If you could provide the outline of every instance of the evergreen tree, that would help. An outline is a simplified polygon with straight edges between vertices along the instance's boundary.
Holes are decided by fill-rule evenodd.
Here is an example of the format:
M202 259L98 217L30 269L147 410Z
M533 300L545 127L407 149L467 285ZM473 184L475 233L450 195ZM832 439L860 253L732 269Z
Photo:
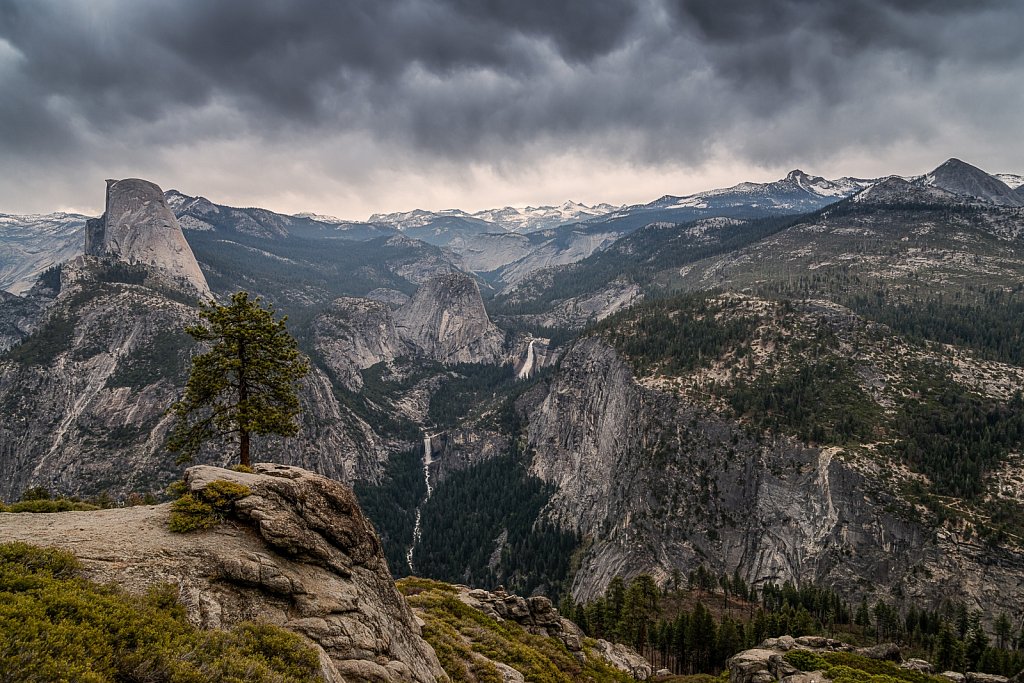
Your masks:
M1012 644L1012 637L1013 625L1009 618L1005 612L1001 612L996 619L994 626L997 639L997 647L1000 649L1008 649Z
M871 618L868 604L866 598L862 598L861 603L856 613L855 620L855 624L862 627L865 631L870 626Z
M307 374L309 367L299 354L296 343L285 327L286 316L276 320L273 308L263 308L260 298L250 299L248 292L238 292L231 297L230 305L201 304L201 323L185 329L197 341L211 344L208 351L194 357L184 396L171 407L171 412L179 419L168 443L169 450L180 454L180 460L190 460L210 440L238 437L240 464L250 465L250 439L253 434L293 435L298 431L294 419L301 410L294 383Z
M708 671L711 667L713 654L717 644L717 629L712 615L702 603L698 602L692 614L688 631L687 649L691 658L693 669L699 672Z
M936 643L935 658L939 670L954 670L956 663L956 650L957 640L956 635L948 621L942 620Z
M727 659L742 649L742 640L737 623L732 619L727 617L723 619L717 635L717 654L716 659L718 665L724 666Z
M657 612L658 606L659 591L651 575L641 574L631 581L625 594L623 608L621 613L619 631L622 637L638 651L643 652L651 636L649 623L652 615Z
M611 581L606 592L606 605L608 622L606 624L606 629L610 633L616 629L622 616L625 603L625 599L626 589L624 579L620 576L615 576Z
M676 659L676 673L681 673L688 667L689 657L689 652L687 646L689 639L689 615L684 609L676 618L673 625L673 641L672 646L673 654Z
M984 629L981 623L981 614L976 612L970 616L970 626L967 639L965 643L967 664L973 670L977 670L982 659L989 645L989 638Z

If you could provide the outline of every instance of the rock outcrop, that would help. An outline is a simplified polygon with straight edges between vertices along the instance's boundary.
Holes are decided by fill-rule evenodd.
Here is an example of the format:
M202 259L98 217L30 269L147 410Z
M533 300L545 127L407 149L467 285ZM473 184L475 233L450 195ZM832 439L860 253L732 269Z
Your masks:
M514 621L524 627L527 631L536 635L555 637L562 641L570 651L581 651L581 630L571 621L562 617L548 598L542 596L524 597L508 593L502 589L492 592L481 589L471 589L460 585L459 600L495 619Z
M477 285L473 278L464 274L449 274L434 278L421 285L410 301L394 312L395 325L402 337L423 355L444 364L471 363L501 363L503 359L504 335L489 320Z
M832 586L854 599L869 585L877 596L892 599L887 591L895 586L922 604L944 598L944 586L955 585L970 607L1013 610L1024 597L1019 578L1024 568L1024 555L1011 547L993 548L965 542L946 530L935 531L898 510L899 494L886 489L878 465L845 455L836 447L811 447L792 437L754 434L703 403L682 399L672 387L638 381L628 363L603 339L594 335L578 342L566 353L544 399L529 415L528 442L531 472L555 488L545 513L551 521L592 541L581 555L572 590L576 601L591 600L602 594L613 577L649 573L660 583L667 581L676 567L684 572L709 563L715 573L739 572L750 583L791 581Z
M329 308L315 319L312 326L313 342L324 363L333 373L336 380L352 391L358 391L364 385L360 371L382 362L390 361L411 351L410 347L400 336L393 319L391 309L386 303L365 299L344 297L334 300Z
M334 300L326 310L315 318L311 326L312 340L318 354L337 382L351 391L359 391L363 385L361 371L383 362L390 362L402 356L416 357L448 365L460 363L502 363L507 361L503 333L489 320L475 281L465 274L439 276L421 285L413 297L394 309L388 304L399 300L378 301L367 298L342 297Z
M613 643L599 638L597 642L597 649L603 658L616 668L627 673L634 678L641 681L648 680L652 673L652 668L647 659L631 648L621 643Z
M571 652L579 658L585 657L584 634L575 623L561 616L548 598L542 596L524 597L508 593L501 588L494 592L457 585L459 600L498 621L513 621L534 635L557 638ZM647 659L631 648L621 643L612 643L603 639L595 641L595 647L589 648L590 654L595 654L609 664L638 680L646 680L651 677L653 669Z
M80 558L90 579L117 584L130 591L143 591L150 585L167 582L177 585L192 622L208 628L226 627L245 620L266 620L300 634L321 649L325 681L422 682L448 681L433 651L422 638L413 613L395 587L373 528L360 510L352 491L342 484L298 468L273 464L256 464L253 475L201 465L187 470L186 484L194 493L221 479L245 485L252 494L237 500L231 518L209 531L175 534L166 530L171 505L45 515L0 514L0 538L64 547Z
M831 680L828 670L803 672L785 659L785 653L795 650L800 650L816 653L851 652L869 659L881 660L898 664L899 668L929 674L935 670L927 660L913 659L903 661L900 649L895 643L883 643L872 647L856 648L840 641L816 636L783 636L765 640L754 648L743 651L730 658L727 663L731 683L826 683ZM938 675L954 683L1008 683L1008 679L1003 676L973 672L962 673L947 671Z
M162 190L156 184L140 179L107 180L105 212L101 218L87 221L85 239L85 253L92 256L109 257L131 264L140 264L157 268L166 273L172 281L185 284L205 299L211 296L209 286L183 234L177 219L167 204Z
M754 648L740 652L729 659L727 663L731 683L773 683L778 680L788 683L819 683L830 680L821 672L802 672L783 658L785 653L796 649L818 652L852 651L854 648L840 641L814 636L797 637L784 636L766 640Z

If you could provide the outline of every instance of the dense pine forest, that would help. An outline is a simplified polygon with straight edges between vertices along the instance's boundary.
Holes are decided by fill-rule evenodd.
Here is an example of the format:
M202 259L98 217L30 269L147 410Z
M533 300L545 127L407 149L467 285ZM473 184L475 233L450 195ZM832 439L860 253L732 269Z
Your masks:
M454 473L442 482L423 509L423 535L416 552L417 570L426 576L491 589L504 585L508 590L522 594L542 593L554 598L566 590L572 553L580 539L548 523L538 522L541 510L551 497L550 488L529 474L516 456L508 455L491 459L476 467Z
M717 576L702 565L684 579L678 574L661 587L648 575L642 574L627 582L616 576L602 597L581 605L564 597L559 607L564 614L570 614L588 635L628 644L646 655L652 664L678 674L717 673L724 669L727 658L768 638L781 636L822 635L868 646L880 642L897 642L904 648L904 656L920 656L932 662L941 671L975 671L1010 676L1024 669L1024 627L1015 626L1005 612L994 615L969 611L963 603L949 600L932 611L908 601L893 605L880 600L871 606L865 601L854 607L832 590L809 585L766 584L759 589L746 584L738 574Z

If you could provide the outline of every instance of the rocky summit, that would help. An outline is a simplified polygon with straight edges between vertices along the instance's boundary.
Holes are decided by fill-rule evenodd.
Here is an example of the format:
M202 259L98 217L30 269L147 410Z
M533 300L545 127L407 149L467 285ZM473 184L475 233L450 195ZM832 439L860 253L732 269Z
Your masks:
M476 282L470 276L463 274L450 274L433 278L420 287L410 301L395 312L395 324L400 333L426 356L445 364L464 363L494 363L502 360L504 340L502 333L490 322Z
M131 264L141 264L158 268L165 272L172 278L192 288L204 298L211 297L210 289L175 216L168 205L161 188L149 181L134 178L122 180L107 180L105 210L102 217L87 221L85 240L85 254L100 257L111 256Z
M82 561L88 578L141 593L153 584L170 583L178 587L191 621L206 628L224 628L246 620L266 620L302 635L320 649L323 680L331 682L350 680L429 683L447 679L432 649L425 643L409 606L396 590L372 526L361 511L350 488L301 468L257 463L252 474L206 466L191 467L184 477L189 491L199 493L214 482L232 482L247 487L249 494L236 502L232 516L217 527L201 533L177 534L167 530L171 504L52 515L0 514L0 538L66 548Z

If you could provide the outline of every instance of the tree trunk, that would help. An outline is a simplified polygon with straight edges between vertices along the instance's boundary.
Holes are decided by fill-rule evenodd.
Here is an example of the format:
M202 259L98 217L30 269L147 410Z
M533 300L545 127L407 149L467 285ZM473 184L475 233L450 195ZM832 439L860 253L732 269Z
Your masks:
M247 467L251 466L250 455L250 436L249 432L243 430L240 434L240 465Z
M246 373L247 368L246 347L244 343L239 343L239 360L238 399L238 408L247 407L248 391ZM240 465L247 467L251 466L250 457L250 434L248 429L239 423L240 439Z

